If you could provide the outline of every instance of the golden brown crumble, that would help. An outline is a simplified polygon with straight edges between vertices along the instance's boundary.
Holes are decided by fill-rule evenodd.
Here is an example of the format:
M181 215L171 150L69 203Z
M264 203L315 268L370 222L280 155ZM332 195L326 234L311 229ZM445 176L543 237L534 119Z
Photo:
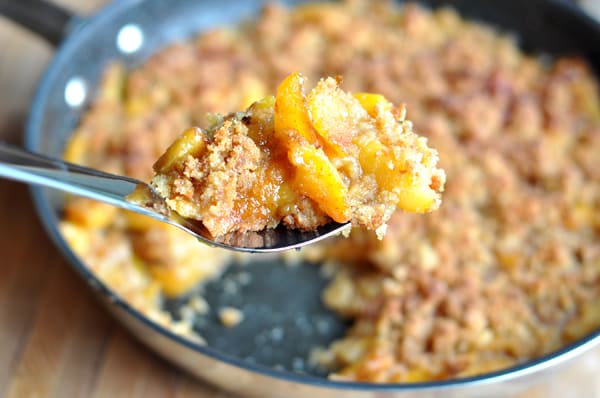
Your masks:
M156 174L151 183L172 209L184 217L201 221L211 234L216 237L235 232L260 231L282 223L290 228L313 230L330 221L347 222L376 231L379 238L384 235L387 222L397 208L415 212L428 212L438 208L445 178L443 170L437 168L438 152L427 147L426 140L411 131L412 124L404 118L404 108L396 108L380 95L364 93L352 94L342 91L334 78L322 79L305 98L303 91L303 80L300 74L291 74L279 86L276 97L267 97L255 103L246 110L223 117L213 115L214 124L203 130L199 128L187 129L154 164Z

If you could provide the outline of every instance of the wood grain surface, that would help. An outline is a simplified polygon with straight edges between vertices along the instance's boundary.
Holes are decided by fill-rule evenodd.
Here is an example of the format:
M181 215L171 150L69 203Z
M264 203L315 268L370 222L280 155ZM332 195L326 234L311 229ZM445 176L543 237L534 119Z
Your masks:
M85 284L68 265L46 235L34 212L27 187L0 179L0 397L18 398L43 397L232 397L195 380L162 360L140 344L110 317L95 299ZM53 48L43 40L0 17L0 140L19 143L28 107L38 80L53 53ZM600 397L600 350L595 350L573 361L557 374L526 393L522 397ZM61 0L61 4L85 14L92 12L106 0Z

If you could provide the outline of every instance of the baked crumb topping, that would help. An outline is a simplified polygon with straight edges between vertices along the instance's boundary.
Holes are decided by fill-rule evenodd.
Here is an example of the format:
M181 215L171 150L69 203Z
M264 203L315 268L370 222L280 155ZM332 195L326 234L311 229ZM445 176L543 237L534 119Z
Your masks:
M298 73L289 75L278 88L276 97L267 97L251 105L247 110L224 116L212 115L213 123L207 129L194 128L186 130L154 164L155 176L151 182L158 193L165 198L169 206L182 216L201 221L214 237L234 232L257 231L283 224L290 228L310 230L333 220L375 230L380 239L385 233L386 223L397 208L413 212L428 212L439 208L445 177L443 170L437 168L438 153L427 146L426 139L412 132L412 123L406 120L404 107L395 107L381 95L364 93L352 94L342 91L337 80L332 78L322 79L306 97L303 92L303 77Z

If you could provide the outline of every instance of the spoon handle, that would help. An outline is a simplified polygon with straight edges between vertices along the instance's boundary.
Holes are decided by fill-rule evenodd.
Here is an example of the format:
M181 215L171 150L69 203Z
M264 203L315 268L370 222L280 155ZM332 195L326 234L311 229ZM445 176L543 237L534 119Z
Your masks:
M216 241L201 223L186 219L169 210L163 199L158 196L150 186L134 179L107 173L73 164L60 160L31 152L0 142L0 177L27 183L49 187L107 203L148 216L177 227L191 234L204 243L232 250L248 252L275 252L300 247L336 234L350 225L330 223L311 231L290 230L282 226L278 228L254 232L229 234ZM146 186L152 195L150 202L137 204L126 199L140 184Z
M52 188L108 203L120 207L137 211L136 206L126 201L126 196L130 194L140 182L130 178L119 176L80 166L42 155L27 151L0 141L0 177L31 184L44 186Z

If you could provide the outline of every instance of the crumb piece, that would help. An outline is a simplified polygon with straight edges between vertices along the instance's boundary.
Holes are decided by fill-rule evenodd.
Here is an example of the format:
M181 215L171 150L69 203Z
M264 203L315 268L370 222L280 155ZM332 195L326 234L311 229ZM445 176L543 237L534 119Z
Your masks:
M225 307L219 310L219 318L221 322L224 326L229 328L237 326L241 322L243 321L244 315L242 311L236 308L232 307Z
M203 297L198 295L193 295L190 299L188 303L190 308L192 308L196 313L200 315L204 315L208 313L210 308L208 303L207 302Z

